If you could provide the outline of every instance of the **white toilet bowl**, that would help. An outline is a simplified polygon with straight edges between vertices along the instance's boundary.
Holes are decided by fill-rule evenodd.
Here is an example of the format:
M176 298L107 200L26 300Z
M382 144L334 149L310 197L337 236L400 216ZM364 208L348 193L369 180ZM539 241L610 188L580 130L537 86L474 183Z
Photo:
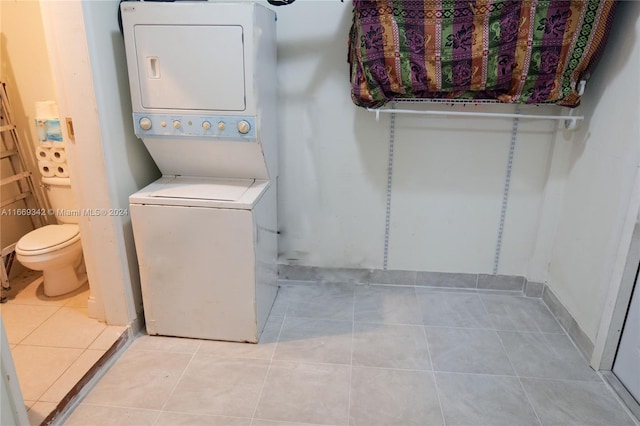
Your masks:
M17 260L26 267L33 270L43 271L44 292L46 296L52 297L68 293L80 287L87 281L87 277L83 259L79 228L77 224L64 224L60 225L49 225L33 230L19 240L15 248Z

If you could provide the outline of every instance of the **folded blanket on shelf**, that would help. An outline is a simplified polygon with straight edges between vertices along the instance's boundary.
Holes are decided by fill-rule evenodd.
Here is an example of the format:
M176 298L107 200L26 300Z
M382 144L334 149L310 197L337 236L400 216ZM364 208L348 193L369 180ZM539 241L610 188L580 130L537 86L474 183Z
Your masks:
M493 99L508 103L552 103L573 107L579 104L577 85L590 71L601 53L613 20L615 2L611 0L353 0L353 20L349 40L349 58L353 100L356 105L367 107L380 107L389 101L408 98Z

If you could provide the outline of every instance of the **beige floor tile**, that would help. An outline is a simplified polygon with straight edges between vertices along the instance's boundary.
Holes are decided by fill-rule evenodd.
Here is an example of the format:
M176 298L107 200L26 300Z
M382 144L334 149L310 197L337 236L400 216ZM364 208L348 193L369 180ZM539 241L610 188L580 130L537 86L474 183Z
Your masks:
M161 409L192 357L190 354L129 350L115 363L85 399L87 403L111 406L152 409Z
M6 303L0 309L2 316L9 343L18 344L26 337L42 324L48 318L61 308L57 306L43 306L21 305Z
M28 400L24 400L24 404L26 409L28 410L38 401Z
M347 424L348 418L350 366L319 364L308 364L274 361L271 366L265 382L255 416L260 419L306 423L333 424Z
M356 323L354 325L353 350L353 365L375 367L421 370L431 370L431 363L428 350L427 340L422 326L406 325L393 325L366 323Z
M310 318L285 318L284 323L274 357L277 360L341 364L351 364L352 338L352 322L344 321L325 320Z
M38 401L31 407L27 413L30 425L35 426L39 426L50 413L57 407L57 403L43 402Z
M369 322L393 324L417 324L422 325L421 313L415 291L413 287L404 287L396 288L385 286L356 286L355 295L354 315L355 321L362 322Z
M20 343L31 345L58 347L80 348L85 349L102 333L106 325L88 317L87 309L77 308L62 307L44 322L25 339Z
M44 394L40 397L40 401L55 402L59 402L80 380L99 359L106 352L99 350L85 350L80 356Z
M168 411L212 415L240 417L250 417L255 409L268 367L268 361L253 359L225 359L197 354L186 370L164 408Z
M94 340L88 348L94 350L106 350L110 349L112 345L116 342L121 335L127 331L127 327L121 326L115 326L107 325L100 335Z
M85 283L82 287L67 295L65 299L65 305L63 306L69 307L82 308L86 308L88 304L88 299L90 295L89 283Z
M156 410L151 410L117 407L110 407L83 403L77 407L71 415L65 422L65 426L86 426L90 425L97 426L141 426L152 425L160 412Z
M482 425L513 425L540 424L522 387L522 381L543 422L545 417L553 419L559 416L549 396L570 395L558 405L566 418L583 414L568 413L566 402L585 401L593 414L595 405L601 416L611 416L604 407L620 410L618 402L611 403L590 388L601 383L574 381L548 387L553 380L520 379L501 375L432 372L425 331L423 326L354 322L353 363L357 366L328 364L326 357L317 358L312 348L292 348L301 361L272 360L269 356L281 344L275 336L284 316L282 312L267 343L268 349L258 349L261 345L223 344L216 342L146 336L137 340L107 374L66 423L70 425L218 425L245 424L255 414L250 426L354 425L384 425L443 424L443 414L449 424ZM312 327L313 324L334 324L337 320L311 320L315 314L325 313L317 300L309 301L318 294L288 294L287 315L291 312L288 302L304 304L295 311L301 316L282 329L279 340L283 342L308 338L331 338L338 330L331 327ZM353 302L352 293L326 289L337 302L340 296ZM442 339L442 348L455 348L459 339ZM394 309L402 309L402 303L393 302ZM482 330L472 330L482 337ZM309 313L307 307L318 308Z
M350 424L355 425L438 425L443 424L443 419L440 407L433 372L354 367L352 374L350 414Z
M305 285L282 287L279 291L279 297L282 297L283 302L288 302L286 316L291 317L317 318L349 321L353 319L353 308L354 286L343 284L320 283L315 285L305 286Z
M453 425L532 426L540 424L538 419L518 378L505 376L451 373L442 373L436 372L435 376L446 425ZM564 422L544 423L546 425L570 425ZM606 423L598 423L602 426ZM578 426L576 423L570 426Z
M131 345L130 350L135 351L153 351L177 353L194 354L200 346L201 341L196 339L145 335L135 339Z
M313 424L297 422L288 422L271 420L259 419L254 419L251 425L254 426L313 426L318 426L318 424Z
M12 352L13 357L24 400L36 400L65 372L82 353L83 349L46 347L38 346L18 345Z
M198 353L222 358L249 358L270 360L273 356L282 324L283 318L279 317L275 319L270 318L265 327L261 336L258 344L243 343L214 341L208 340L202 341L200 348L198 349Z
M546 380L523 378L521 382L534 409L543 425L603 425L630 426L637 425L625 411L611 390L604 383L555 380Z
M24 269L21 273L16 276L11 278L11 287L14 288L22 289L34 281L42 278L42 272L28 269Z
M66 298L64 296L54 297L48 297L44 295L43 280L41 275L19 292L14 298L8 302L12 304L29 305L63 306L66 302Z
M425 327L434 370L440 371L485 374L508 375L515 375L508 356L504 349L497 332L491 330L431 327Z
M170 412L162 412L156 421L154 426L251 426L251 418L242 418L222 416L216 416L198 415Z

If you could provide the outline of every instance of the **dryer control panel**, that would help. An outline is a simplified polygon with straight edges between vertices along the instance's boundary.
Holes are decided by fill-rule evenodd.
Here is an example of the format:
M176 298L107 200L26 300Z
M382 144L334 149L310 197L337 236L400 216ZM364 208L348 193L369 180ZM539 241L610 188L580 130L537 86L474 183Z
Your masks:
M194 115L170 114L157 114L133 113L135 133L141 139L160 136L198 138L205 138L246 141L251 142L256 141L256 132L255 117L251 116Z

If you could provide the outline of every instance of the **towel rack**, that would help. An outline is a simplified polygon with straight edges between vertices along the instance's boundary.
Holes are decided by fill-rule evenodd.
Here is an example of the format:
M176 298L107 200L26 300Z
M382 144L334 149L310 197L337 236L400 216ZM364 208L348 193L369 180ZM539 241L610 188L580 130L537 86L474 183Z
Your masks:
M501 113L446 111L422 110L396 109L383 109L367 108L367 110L376 113L376 121L379 121L380 113L418 114L423 115L458 116L484 117L503 118L515 118L557 120L564 120L565 129L570 130L576 129L578 121L584 120L584 116L573 115L573 109L570 110L569 115L542 115L511 113ZM427 103L472 105L483 104L506 104L497 100L485 99L405 99L398 102L417 103ZM584 93L586 85L586 80L579 80L576 90L581 97Z
M501 118L535 119L558 120L564 120L564 125L567 130L574 130L577 126L577 122L584 119L584 116L573 115L572 112L568 115L539 115L529 114L507 113L474 112L464 111L446 111L424 110L396 109L379 109L367 108L368 111L375 112L376 116L376 121L379 121L380 113L408 114L429 115L452 116L488 117ZM468 102L473 104L473 101Z

